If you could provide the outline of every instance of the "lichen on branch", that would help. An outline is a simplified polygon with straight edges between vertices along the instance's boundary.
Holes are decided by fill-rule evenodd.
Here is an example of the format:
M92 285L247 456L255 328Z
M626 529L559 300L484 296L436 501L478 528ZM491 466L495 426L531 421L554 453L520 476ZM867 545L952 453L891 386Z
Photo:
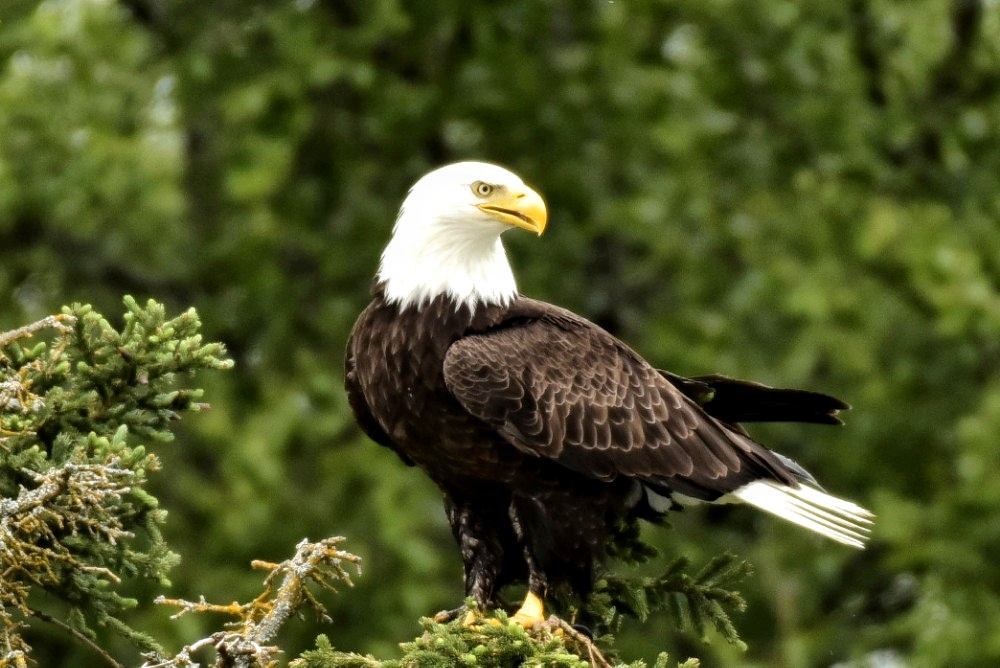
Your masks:
M324 621L330 621L325 608L310 591L308 585L313 584L334 593L336 581L352 585L351 575L344 565L351 564L359 575L361 558L338 548L344 537L330 537L314 543L304 540L299 543L292 558L277 564L260 561L252 562L253 567L270 571L264 581L264 591L249 603L211 604L202 599L196 602L159 597L157 603L176 606L182 609L173 618L189 613L222 613L235 616L236 620L227 624L230 630L218 632L188 645L172 657L166 658L154 653L149 655L143 668L180 668L199 665L191 658L195 652L210 647L216 652L216 667L231 666L238 668L274 665L281 648L270 644L291 616L301 614L302 608L308 606Z

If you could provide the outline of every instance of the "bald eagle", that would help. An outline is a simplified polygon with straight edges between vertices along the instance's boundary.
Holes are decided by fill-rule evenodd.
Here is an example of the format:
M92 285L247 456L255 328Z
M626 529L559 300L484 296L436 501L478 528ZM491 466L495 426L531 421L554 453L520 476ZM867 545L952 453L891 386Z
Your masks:
M346 351L346 392L359 425L372 440L395 451L403 461L424 471L443 492L446 511L464 563L466 593L484 609L496 606L498 589L507 583L527 581L528 595L512 619L527 627L544 619L543 599L549 586L567 585L583 596L592 588L593 568L603 558L614 524L624 518L660 516L677 503L746 503L845 545L863 548L873 515L860 506L825 493L800 465L752 440L738 423L755 419L835 423L844 403L820 393L776 389L720 376L685 378L655 369L625 343L571 311L520 295L500 238L513 227L542 235L548 212L541 197L512 172L490 163L462 162L438 168L420 179L405 198L373 283L373 299L355 322Z

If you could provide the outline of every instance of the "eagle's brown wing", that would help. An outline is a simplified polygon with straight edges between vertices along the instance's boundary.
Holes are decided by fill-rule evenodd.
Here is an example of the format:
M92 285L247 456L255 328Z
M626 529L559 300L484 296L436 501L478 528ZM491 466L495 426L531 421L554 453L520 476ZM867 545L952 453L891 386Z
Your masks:
M793 474L770 451L712 418L626 345L597 326L565 310L534 300L520 299L508 313L505 320L481 332L470 333L450 346L443 366L447 387L467 411L495 428L510 444L531 455L552 459L569 468L592 477L610 480L620 475L636 478L695 498L712 499L754 480L764 478L795 485Z

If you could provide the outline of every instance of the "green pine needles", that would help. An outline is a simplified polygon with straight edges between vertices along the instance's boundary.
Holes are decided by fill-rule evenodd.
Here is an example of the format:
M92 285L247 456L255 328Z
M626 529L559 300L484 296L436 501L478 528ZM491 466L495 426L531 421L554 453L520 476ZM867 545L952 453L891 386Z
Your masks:
M683 556L675 558L657 576L621 575L615 572L606 572L598 581L591 596L577 608L564 604L574 616L597 633L602 644L609 647L626 616L643 622L654 613L666 610L679 630L696 633L703 641L709 642L712 628L731 644L745 651L746 645L741 639L731 619L732 613L745 611L746 603L735 588L753 571L750 563L730 553L724 553L714 557L698 571L692 573L690 560ZM640 521L634 519L620 522L609 546L609 556L626 567L634 567L651 561L659 556L658 550L642 539Z
M26 666L30 649L20 633L30 620L41 620L62 628L115 664L95 643L95 624L112 629L146 651L160 650L155 640L125 623L123 613L137 604L117 591L123 578L146 578L166 584L168 571L178 560L164 542L159 529L167 515L143 488L149 473L158 470L158 461L145 444L171 440L170 424L183 412L201 409L200 391L182 386L187 373L203 369L225 369L233 366L221 344L204 344L199 334L200 323L194 309L168 320L163 306L151 301L144 306L126 296L124 326L120 332L87 305L75 305L58 314L0 336L0 665Z
M291 668L449 668L458 667L481 668L612 668L646 668L647 663L640 661L629 664L612 664L606 661L585 638L570 636L562 627L549 624L530 632L515 624L507 623L506 616L501 613L497 616L498 624L485 623L467 626L458 621L440 624L428 619L421 620L425 632L414 641L401 644L403 658L382 661L370 656L336 651L325 636L318 637L315 649L306 652L291 664ZM700 663L693 658L679 665L672 663L666 653L662 653L652 668L696 668Z
M746 605L739 592L731 589L752 572L750 564L729 553L724 553L715 557L694 574L688 572L690 561L684 557L678 557L657 577L608 577L601 581L589 605L593 608L606 610L605 617L613 622L616 629L620 624L621 615L627 615L644 622L650 614L662 610L668 611L679 629L696 633L706 643L713 628L729 642L745 651L746 645L740 638L731 618L732 611L744 612Z

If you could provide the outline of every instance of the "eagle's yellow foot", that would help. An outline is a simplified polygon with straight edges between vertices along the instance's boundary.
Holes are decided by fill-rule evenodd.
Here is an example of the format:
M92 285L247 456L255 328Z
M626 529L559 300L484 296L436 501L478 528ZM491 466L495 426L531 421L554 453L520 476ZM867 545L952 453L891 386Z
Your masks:
M511 617L511 621L527 629L529 629L545 621L544 608L543 601L536 595L529 591L520 609Z

